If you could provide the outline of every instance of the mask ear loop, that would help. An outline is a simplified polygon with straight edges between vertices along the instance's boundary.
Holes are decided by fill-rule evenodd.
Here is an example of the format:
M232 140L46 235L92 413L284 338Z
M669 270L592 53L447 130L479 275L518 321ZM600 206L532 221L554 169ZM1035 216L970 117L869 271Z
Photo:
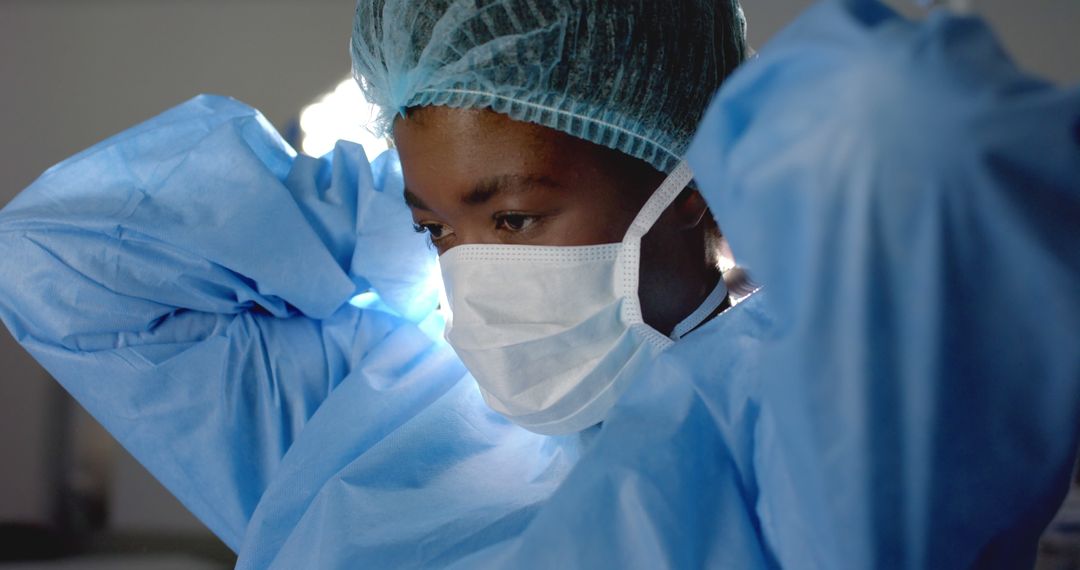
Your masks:
M662 214L688 185L693 178L692 170L686 161L680 161L664 181L647 201L634 219L622 241L622 247L618 256L615 288L617 293L623 300L621 311L624 322L631 325L643 322L638 291L640 272L640 245L642 237L650 230ZM662 339L671 342L667 337L657 334Z
M674 327L670 336L673 340L677 341L704 322L721 306L728 295L727 287L722 275L718 280L717 284L699 307L682 321Z
M681 161L655 191L639 212L632 223L623 241L626 243L628 239L635 238L640 239L649 231L663 213L689 184L693 177L692 170L687 162Z

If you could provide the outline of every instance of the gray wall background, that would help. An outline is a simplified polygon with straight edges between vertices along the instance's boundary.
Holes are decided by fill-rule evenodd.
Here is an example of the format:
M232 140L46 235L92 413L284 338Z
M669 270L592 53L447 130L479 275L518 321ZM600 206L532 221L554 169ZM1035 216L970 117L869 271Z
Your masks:
M0 206L8 201L47 167L99 140L203 91L231 95L261 109L279 129L291 121L303 106L341 79L348 71L347 41L351 30L352 0L0 0ZM0 522L49 523L57 506L57 488L73 488L90 493L105 492L111 529L198 533L202 527L168 496L86 416L66 401L66 396L0 327ZM1080 83L1080 0L986 0L975 5L993 23L1016 58L1026 67L1062 83ZM757 47L810 2L793 0L744 0L753 41Z

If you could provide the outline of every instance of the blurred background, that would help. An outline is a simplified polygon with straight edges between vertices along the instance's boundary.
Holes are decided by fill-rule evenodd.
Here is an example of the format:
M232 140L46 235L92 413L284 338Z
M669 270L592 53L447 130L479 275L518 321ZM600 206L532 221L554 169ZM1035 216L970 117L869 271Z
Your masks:
M372 114L349 81L348 43L354 0L0 0L0 207L49 166L98 141L202 92L230 95L260 109L289 140L310 154L322 154L336 138L353 138L375 149L384 144L359 128ZM161 487L46 375L0 326L0 568L159 568L229 568L235 557ZM1060 84L1080 84L1080 3L1075 0L985 0L974 2L975 9L989 19L1017 60L1034 72ZM1073 500L1045 538L1040 569L1080 568L1080 505ZM757 48L811 2L795 0L744 0L752 41ZM911 15L919 12L896 0Z

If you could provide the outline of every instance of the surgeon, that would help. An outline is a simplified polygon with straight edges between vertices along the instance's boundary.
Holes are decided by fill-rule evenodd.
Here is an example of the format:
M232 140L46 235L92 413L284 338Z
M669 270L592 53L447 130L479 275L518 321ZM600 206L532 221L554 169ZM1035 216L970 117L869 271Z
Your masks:
M1015 69L981 21L938 12L915 24L873 1L818 3L748 63L742 14L736 2L359 1L352 40L354 71L397 149L372 160L348 142L321 159L296 155L255 111L230 99L200 96L52 168L0 213L0 315L15 337L193 512L239 554L238 568L456 567L461 568L1030 568L1039 534L1064 496L1080 421L1080 91L1055 88ZM760 290L732 270L728 245Z

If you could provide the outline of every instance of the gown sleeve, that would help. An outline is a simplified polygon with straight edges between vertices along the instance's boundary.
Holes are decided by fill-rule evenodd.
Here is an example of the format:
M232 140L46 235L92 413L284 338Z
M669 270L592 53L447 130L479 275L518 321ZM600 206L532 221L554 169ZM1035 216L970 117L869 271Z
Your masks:
M50 169L0 212L0 318L20 343L139 460L200 519L235 550L256 504L293 440L328 395L370 348L408 321L423 323L438 303L428 275L434 266L433 253L412 230L401 197L400 168L391 152L370 164L359 146L342 142L322 160L295 154L257 111L226 97L200 96L95 146Z
M756 508L766 536L783 568L1031 568L1039 536L1065 495L1080 428L1080 90L1057 88L1017 71L981 20L937 13L920 23L908 22L874 2L823 2L806 13L729 81L715 99L688 155L699 182L738 259L761 285L777 325L762 349L761 418L755 433L755 460L761 495Z

